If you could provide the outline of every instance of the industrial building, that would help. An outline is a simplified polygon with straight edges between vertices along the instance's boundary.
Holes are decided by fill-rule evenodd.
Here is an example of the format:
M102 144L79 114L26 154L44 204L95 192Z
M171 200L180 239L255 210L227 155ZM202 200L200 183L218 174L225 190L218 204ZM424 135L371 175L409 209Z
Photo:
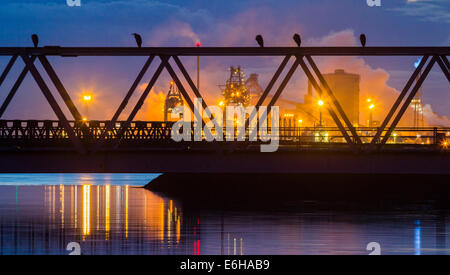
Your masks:
M350 121L354 126L359 125L359 104L360 100L359 96L360 92L360 77L358 74L354 74L348 73L341 69L337 69L334 73L324 74L325 79L333 93L345 112Z
M178 106L180 106L184 105L183 97L182 96L177 86L177 84L176 86L172 80L170 83L169 91L166 97L164 104L164 121L169 121L171 120L171 116L172 110Z
M286 124L306 127L313 126L335 126L334 122L326 110L327 98L321 98L318 92L314 90L312 85L308 80L308 85L307 92L304 96L304 103L298 103L291 101L280 99L282 119L286 120ZM355 126L360 124L359 117L360 112L359 108L360 100L360 75L348 73L341 69L336 69L334 73L325 74L323 75L330 88L351 122ZM287 103L292 108L283 108Z
M229 78L226 82L225 86L220 86L222 90L223 101L223 105L226 106L231 105L242 106L247 107L250 103L250 94L244 82L245 75L242 70L240 66L236 67L230 66L230 74Z

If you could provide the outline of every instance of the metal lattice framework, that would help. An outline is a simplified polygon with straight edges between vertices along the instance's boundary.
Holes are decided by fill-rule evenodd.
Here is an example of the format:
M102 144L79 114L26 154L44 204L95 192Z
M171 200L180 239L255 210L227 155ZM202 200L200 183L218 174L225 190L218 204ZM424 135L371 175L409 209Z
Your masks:
M379 148L386 143L435 63L439 65L447 79L450 83L450 64L447 58L450 53L450 47L295 47L272 47L268 48L246 47L163 47L140 48L114 47L63 47L51 46L38 48L0 47L0 56L12 56L0 77L0 87L18 58L22 59L25 65L0 108L0 119L28 73L30 72L57 117L59 125L78 151L82 153L87 151L81 140L82 135L75 133L75 124L82 121L82 117L60 79L48 60L48 56L72 57L85 56L147 56L146 61L112 118L101 132L97 140L95 148L100 148L107 138L108 133L115 131L116 144L114 148L118 146L121 139L127 134L136 115L164 69L168 72L178 88L190 109L194 111L194 105L186 89L169 61L173 59L195 97L202 99L202 106L206 109L207 105L180 59L180 56L279 56L284 57L257 103L257 109L262 105L285 69L290 59L295 60L285 75L267 107L269 111L274 106L296 70L300 67L319 94L330 100L326 107L330 115L336 124L342 136L350 147L357 151L361 149L362 141L356 129L351 123L327 82L313 59L318 56L422 56L421 62L411 76L381 125L377 130L371 142L371 149ZM116 122L150 66L158 56L160 63L128 117L126 121L122 122L120 129L115 129ZM41 63L45 71L73 117L76 123L70 123L35 65L36 58Z

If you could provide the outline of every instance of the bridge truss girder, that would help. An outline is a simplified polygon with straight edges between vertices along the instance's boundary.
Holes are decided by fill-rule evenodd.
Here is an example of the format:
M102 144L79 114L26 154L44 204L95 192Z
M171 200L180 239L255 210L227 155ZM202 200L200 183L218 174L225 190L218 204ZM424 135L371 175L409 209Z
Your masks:
M299 65L309 80L320 95L325 95L329 100L330 104L325 106L348 144L354 151L361 151L361 139L311 56L394 56L423 55L421 62L411 76L372 140L370 150L379 149L386 143L414 97L435 63L437 63L450 83L450 64L447 58L450 53L450 47L369 47L365 48L353 47L334 47L284 48L143 48L70 48L54 47L32 48L0 48L0 55L9 55L11 58L0 76L0 87L19 57L24 61L25 65L0 108L0 119L29 71L61 123L78 152L83 153L87 151L77 136L34 63L37 58L69 110L75 121L81 121L82 117L46 56L148 56L147 60L111 119L110 123L93 149L94 152L101 147L108 130L113 127L153 61L157 55L161 62L152 76L144 91L136 103L119 133L114 148L118 148L122 136L129 126L144 103L149 93L165 68L180 91L194 115L198 115L194 110L194 105L186 89L169 61L172 58L194 94L198 98L202 99L202 108L207 109L207 104L178 56L284 56L283 60L258 101L256 107L260 107L272 89L291 58L296 59L282 81L267 107L268 111L275 105ZM425 66L424 70L413 87L414 81ZM399 110L400 105L409 91L410 93ZM398 112L390 126L388 125L397 110ZM199 116L197 120L205 123ZM385 130L384 138L379 140ZM253 119L254 113L248 119ZM431 56L429 63L425 65ZM308 63L312 70L308 69Z

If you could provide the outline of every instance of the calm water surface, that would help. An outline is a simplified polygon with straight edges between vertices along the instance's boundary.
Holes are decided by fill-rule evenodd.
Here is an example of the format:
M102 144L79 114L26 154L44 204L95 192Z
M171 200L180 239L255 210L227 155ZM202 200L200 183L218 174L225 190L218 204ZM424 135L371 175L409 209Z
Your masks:
M190 210L183 208L183 202L139 188L158 175L151 174L1 174L0 179L0 254L68 254L66 247L69 242L79 242L82 254L226 254L368 254L366 247L369 242L379 242L382 254L450 254L450 243L447 231L449 212L436 209L429 205L422 205L414 208L380 211L289 210L252 211Z

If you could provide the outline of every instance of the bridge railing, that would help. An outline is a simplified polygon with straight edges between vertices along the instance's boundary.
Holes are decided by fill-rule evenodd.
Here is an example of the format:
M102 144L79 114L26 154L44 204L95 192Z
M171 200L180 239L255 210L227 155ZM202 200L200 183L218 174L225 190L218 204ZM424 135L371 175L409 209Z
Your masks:
M113 126L111 121L69 121L74 130L75 135L82 141L97 141L103 139L110 141L118 140L125 141L149 141L149 145L153 141L172 142L172 127L175 122L141 121L136 121L129 124L123 121L115 122ZM69 141L69 136L59 121L47 120L40 121L36 120L0 120L0 143L26 141ZM267 131L271 138L286 143L302 143L306 144L327 143L346 143L345 138L338 127L312 127L282 126L277 129L268 127ZM388 139L387 144L412 144L425 145L441 143L450 141L450 127L396 127ZM355 128L363 143L370 143L377 134L379 127L357 127ZM247 128L243 135L237 127L232 133L228 133L235 141L239 135L249 142L250 137L256 137L256 141L262 141L257 128ZM191 125L191 141L194 141L194 125ZM224 127L223 131L224 137L228 134ZM215 135L215 128L209 130ZM202 131L202 141L206 137ZM386 130L381 137L385 138Z

